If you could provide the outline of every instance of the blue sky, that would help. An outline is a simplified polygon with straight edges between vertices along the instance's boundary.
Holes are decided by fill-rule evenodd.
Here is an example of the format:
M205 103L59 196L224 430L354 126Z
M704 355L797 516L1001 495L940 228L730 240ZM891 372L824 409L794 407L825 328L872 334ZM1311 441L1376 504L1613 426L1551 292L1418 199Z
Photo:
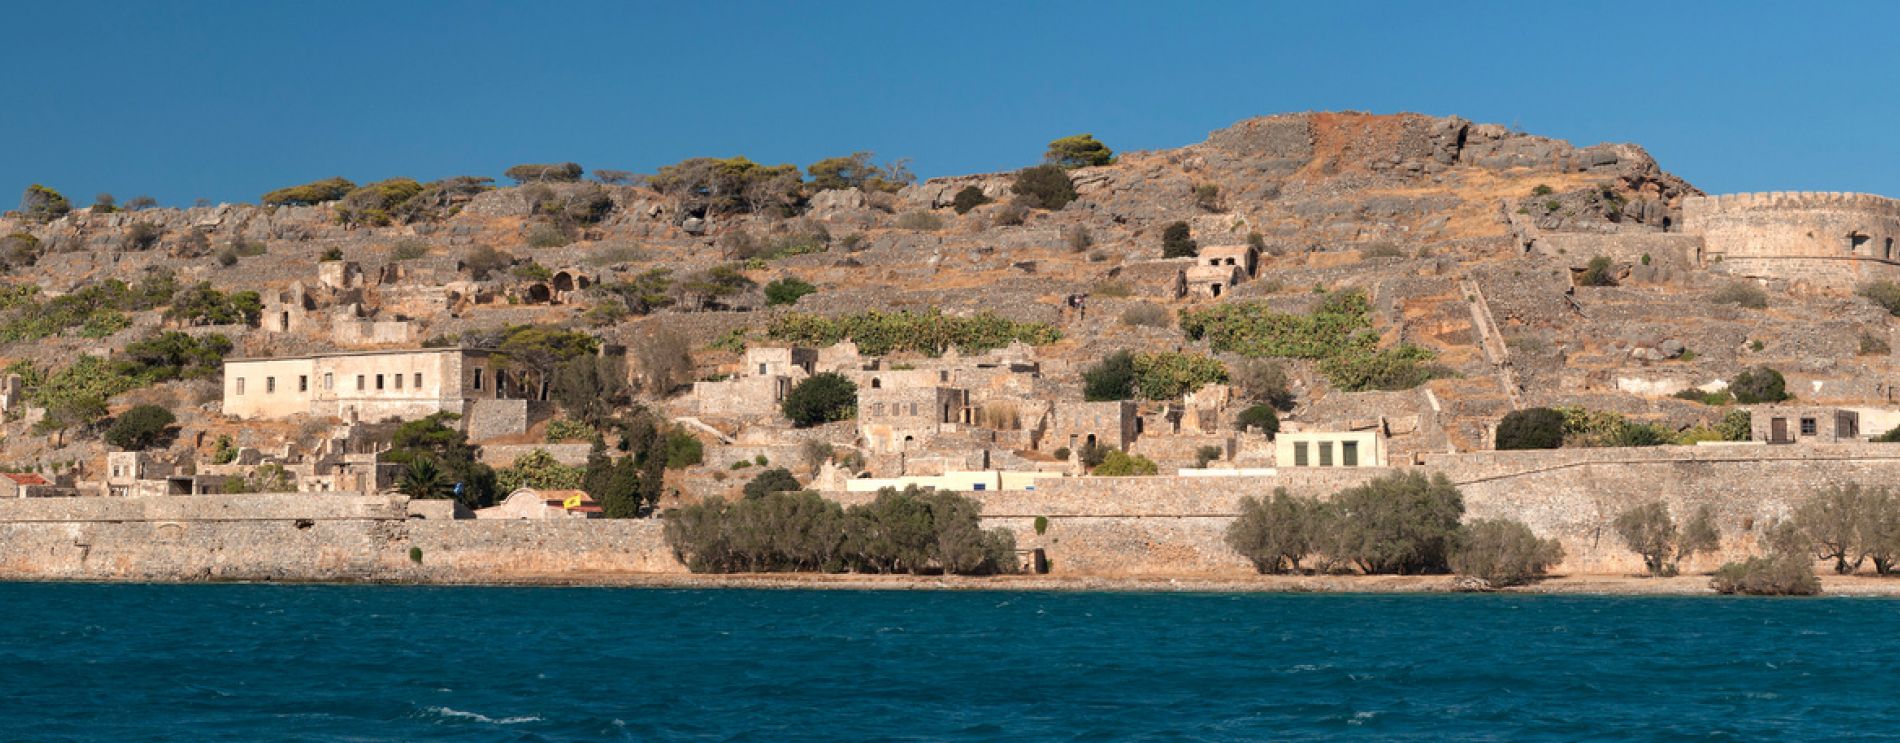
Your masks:
M483 2L95 2L8 2L0 69L0 206L32 182L45 182L83 205L99 191L189 205L193 200L250 201L271 188L338 174L360 182L392 176L495 175L518 162L574 160L586 167L643 171L690 156L746 155L762 162L804 163L860 149L910 159L921 177L1005 169L1033 163L1052 137L1089 131L1119 150L1181 146L1246 117L1296 110L1413 111L1501 123L1583 144L1621 140L1643 144L1669 169L1708 191L1831 190L1900 194L1900 51L1879 32L1900 22L1900 3L1782 4L1737 2L1500 3L1303 2L1299 3Z

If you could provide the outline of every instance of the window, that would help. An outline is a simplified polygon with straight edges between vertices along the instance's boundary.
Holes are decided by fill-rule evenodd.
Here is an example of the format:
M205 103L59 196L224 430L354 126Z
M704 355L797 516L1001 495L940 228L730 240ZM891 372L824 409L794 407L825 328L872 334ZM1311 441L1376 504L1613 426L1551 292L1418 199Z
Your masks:
M365 390L365 376L360 374L355 377L357 391L361 391Z
M239 395L245 394L245 379L241 377L235 379L234 390L234 394Z
M403 389L404 383L404 375L399 373L394 375L394 388L398 390Z
M413 382L412 386L417 389L423 388L423 377L422 373L418 372L413 374Z
M1294 461L1293 466L1307 466L1309 462L1308 457L1308 444L1305 442L1294 442L1293 447Z
M308 375L298 375L298 392L308 392Z
M884 404L880 402L872 404L872 417L881 417L884 413Z
M1359 465L1358 456L1358 442L1351 441L1341 442L1341 465L1347 467L1355 467Z
M475 368L473 376L473 389L479 390L483 389L484 381L484 370L481 368Z
M758 375L767 375L767 364L761 362L758 366Z
M1815 418L1802 418L1800 421L1800 433L1804 436L1812 436L1816 435L1818 430L1817 421Z
M1328 467L1333 465L1332 448L1331 442L1317 442L1318 460L1319 467Z
M385 388L385 375L381 374L377 374L375 377L375 389L382 390Z
M331 372L325 372L323 379L323 386L325 390L334 390L334 374Z
M909 406L909 415L914 416L918 415L918 407L916 402L911 402Z
M275 392L275 380L273 376L267 376L266 381L266 393L271 394Z

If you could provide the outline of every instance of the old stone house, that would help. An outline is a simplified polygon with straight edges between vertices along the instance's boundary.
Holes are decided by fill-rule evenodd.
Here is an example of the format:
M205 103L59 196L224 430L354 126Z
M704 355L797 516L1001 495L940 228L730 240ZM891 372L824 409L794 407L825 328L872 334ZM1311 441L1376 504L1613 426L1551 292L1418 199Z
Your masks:
M1832 408L1778 405L1757 407L1751 410L1751 440L1773 444L1852 442L1860 439L1859 416L1854 410Z
M1036 448L1046 452L1065 447L1072 452L1088 446L1103 446L1124 451L1140 436L1143 425L1135 403L1131 401L1083 402L1059 401L1052 406Z
M439 411L466 415L475 401L521 397L521 387L488 351L445 348L344 352L273 358L230 359L224 363L223 415L238 419L281 419L301 415L333 417L348 420L417 419Z

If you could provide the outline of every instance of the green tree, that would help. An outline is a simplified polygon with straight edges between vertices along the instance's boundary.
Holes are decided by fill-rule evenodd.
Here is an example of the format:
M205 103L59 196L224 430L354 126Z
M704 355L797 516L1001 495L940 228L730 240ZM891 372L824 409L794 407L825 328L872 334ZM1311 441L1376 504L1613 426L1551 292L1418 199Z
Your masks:
M208 281L196 284L178 293L165 313L166 318L181 321L192 326L213 325L256 324L262 312L262 300L256 291L238 291L228 295L216 289Z
M346 225L365 225L380 226L390 224L403 204L423 192L424 186L412 178L399 177L376 182L350 191L341 198L335 209L339 221Z
M782 403L782 411L796 426L807 427L835 421L846 420L854 416L857 391L856 385L848 378L835 372L825 372L810 376L791 388Z
M1410 573L1441 572L1448 569L1448 556L1455 542L1464 508L1461 492L1440 472L1429 478L1420 473L1410 472L1377 478L1362 485L1341 491L1332 498L1339 515L1330 524L1338 531L1339 559L1356 563L1364 573Z
M334 201L341 199L357 188L353 182L341 177L330 178L276 190L264 194L261 199L265 205L280 206L305 206Z
M1280 424L1277 413L1271 405L1259 404L1250 407L1242 411L1237 418L1236 425L1238 430L1258 429L1270 438L1276 437Z
M810 187L813 191L856 188L868 191L894 192L915 180L903 160L881 166L871 162L874 152L854 152L851 156L828 158L808 166L807 171L811 177Z
M628 394L627 377L624 360L618 356L581 355L570 358L557 367L553 385L553 396L567 413L592 427L598 428L606 422L616 408L627 401Z
M1714 524L1712 513L1708 506L1699 507L1684 528L1679 528L1666 506L1659 500L1636 505L1619 514L1612 523L1612 528L1626 547L1642 556L1647 572L1653 576L1675 575L1681 562L1699 552L1713 552L1719 545L1719 533Z
M1565 418L1561 413L1553 409L1540 407L1515 410L1506 414L1499 424L1495 436L1495 449L1500 450L1553 449L1560 448L1564 444Z
M1257 571L1270 574L1301 570L1301 561L1316 551L1324 513L1316 499L1290 496L1285 488L1276 488L1269 499L1245 495L1240 501L1240 514L1225 531L1224 538L1228 545L1252 562Z
M676 428L665 434L662 449L666 469L682 469L703 463L703 445L701 441L682 429Z
M1759 366L1739 372L1730 382L1728 389L1739 403L1747 404L1774 403L1784 401L1790 398L1786 391L1786 380L1780 372L1765 366Z
M582 331L575 331L540 325L520 325L506 328L504 338L493 348L502 358L504 368L510 368L533 374L537 381L537 398L546 399L555 374L564 365L578 358L596 353L599 347L598 339Z
M407 496L417 499L446 499L453 495L453 485L431 456L419 456L409 461L398 480L397 490Z
M1114 155L1112 150L1097 140L1090 134L1085 133L1057 139L1050 142L1045 158L1048 163L1067 168L1108 165L1115 161Z
M159 442L164 436L166 429L176 421L175 416L163 407L148 404L134 407L119 415L105 432L104 439L109 443L123 450L134 451L150 448Z
M1603 256L1597 256L1589 261L1585 270L1579 274L1576 280L1576 285L1590 287L1605 287L1616 286L1615 274L1613 270L1613 264L1610 258Z
M1089 401L1112 401L1129 399L1134 396L1136 374L1134 353L1123 350L1111 354L1083 372L1084 392L1085 399Z
M1012 190L1019 202L1032 208L1059 210L1077 198L1073 183L1066 171L1061 166L1046 164L1023 169L1019 171L1012 185Z
M1183 221L1177 221L1167 225L1164 229L1162 235L1162 257L1168 258L1195 257L1198 253L1198 245L1191 235L1190 225Z
M496 472L497 487L502 492L512 492L522 488L545 489L578 489L583 485L584 469L560 463L554 456L544 449L538 448L517 457L510 466Z
M1159 473L1157 464L1141 455L1131 455L1118 450L1110 449L1104 454L1102 462L1093 469L1091 474L1103 477L1150 476Z
M492 468L478 461L465 433L451 424L460 418L454 413L439 412L420 419L403 423L391 434L390 449L382 455L381 460L401 465L408 465L421 458L431 459L450 483L455 499L471 509L492 505L496 499L496 476Z

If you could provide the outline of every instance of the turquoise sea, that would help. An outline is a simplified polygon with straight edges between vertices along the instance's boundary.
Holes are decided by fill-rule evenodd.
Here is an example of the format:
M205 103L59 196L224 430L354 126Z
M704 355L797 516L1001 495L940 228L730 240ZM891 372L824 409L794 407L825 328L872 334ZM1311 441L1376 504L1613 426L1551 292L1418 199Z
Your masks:
M0 584L0 741L698 740L1270 740L1348 738L1385 740L1824 739L1900 736L1900 601L1864 599L1803 600L1617 597L540 589L225 585L193 586Z

